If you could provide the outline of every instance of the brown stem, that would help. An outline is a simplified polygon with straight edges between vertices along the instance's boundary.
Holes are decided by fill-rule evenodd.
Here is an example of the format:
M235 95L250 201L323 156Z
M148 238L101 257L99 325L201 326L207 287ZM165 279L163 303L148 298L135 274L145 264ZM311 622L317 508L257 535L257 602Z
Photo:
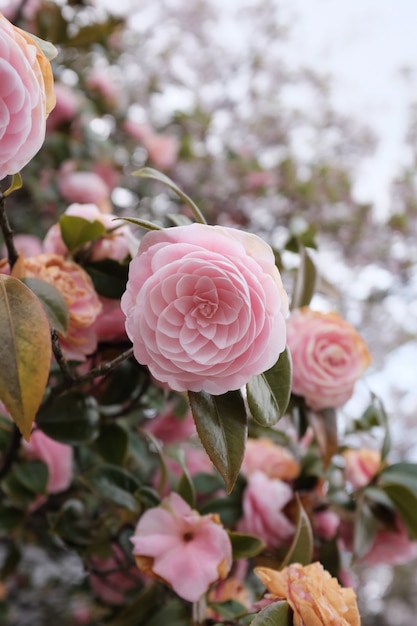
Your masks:
M15 247L13 237L13 231L10 225L5 209L5 198L1 189L0 190L0 227L3 234L4 239L7 250L9 264L11 270L18 259L18 253Z
M58 336L56 330L52 328L51 331L51 335L52 349L54 356L61 371L65 384L71 385L74 381L74 377L70 369L67 361L63 353L60 345Z

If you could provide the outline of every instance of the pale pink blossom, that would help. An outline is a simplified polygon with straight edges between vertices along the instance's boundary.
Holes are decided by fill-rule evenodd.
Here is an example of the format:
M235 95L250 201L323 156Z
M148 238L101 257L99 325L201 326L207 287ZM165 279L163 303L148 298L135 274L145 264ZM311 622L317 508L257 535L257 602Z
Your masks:
M397 516L396 523L396 529L390 530L380 530L376 535L373 543L370 549L360 560L367 566L372 566L380 564L392 565L400 565L417 558L417 541L411 541L402 523Z
M138 141L143 142L147 137L152 135L153 131L151 127L146 123L136 121L128 117L123 123L123 130L134 139Z
M93 172L73 171L66 172L65 170L58 173L58 184L59 190L64 199L73 203L102 205L109 203L109 197L110 191L107 185L99 175Z
M191 602L197 602L208 590L213 583L226 577L232 565L232 555L230 539L216 515L212 514L202 516L194 510L176 493L172 493L157 507L147 510L141 517L131 540L134 546L133 553L138 566L143 572L168 584L182 598Z
M112 107L117 101L119 93L117 86L115 82L110 68L95 68L91 70L86 79L86 84L89 89L96 92L108 102Z
M25 276L43 280L57 288L63 296L69 310L69 323L66 336L59 335L61 347L66 358L75 360L84 361L86 356L95 351L97 344L97 338L93 328L93 324L101 310L101 304L88 274L76 263L54 254L43 254L24 259L24 268Z
M359 449L347 449L343 451L343 456L345 463L344 471L345 479L356 489L363 487L369 484L377 473L381 465L381 454L379 450L367 448L361 448Z
M68 489L71 484L73 475L73 450L71 446L61 443L50 438L39 430L34 430L31 435L29 443L23 440L22 442L26 458L33 460L39 460L46 464L48 468L48 472L47 493L54 494Z
M196 427L190 410L183 416L178 416L170 406L167 410L150 419L145 422L144 427L147 431L151 433L166 445L172 444L185 441L196 435Z
M43 253L43 248L42 241L37 237L33 235L25 234L18 234L14 236L14 243L16 250L24 256L32 256ZM1 250L1 256L3 257L7 256L7 250L4 245Z
M0 12L0 179L18 172L30 161L40 149L44 141L46 129L46 120L55 103L52 69L49 62L38 45L26 32L13 26Z
M288 484L278 479L271 479L261 471L257 471L249 476L247 485L243 494L243 518L238 522L237 529L241 532L251 534L256 536L263 540L268 548L275 548L286 544L294 532L294 526L281 510L290 502L294 493Z
M59 128L62 124L72 122L79 109L80 103L80 97L74 90L74 89L62 83L56 83L55 85L56 105L47 120L46 129L49 134Z
M236 229L196 224L148 232L142 239L137 256L131 261L126 292L122 295L121 305L126 317L126 331L133 344L135 356L139 363L147 365L155 379L177 391L206 391L213 394L220 394L240 388L254 375L259 374L273 366L286 345L285 317L288 310L288 302L271 248L259 237Z
M246 445L244 458L241 469L242 473L249 476L254 472L260 470L270 478L277 478L290 481L296 478L300 471L300 465L291 452L282 446L276 444L270 439L266 437L261 437L257 439L249 438Z
M287 322L288 345L290 349L293 363L293 372L292 389L293 393L304 397L307 404L314 410L341 407L351 397L356 382L370 363L370 356L365 342L353 327L336 313L323 313L304 307L293 312Z
M98 342L116 343L117 342L127 341L127 337L125 327L125 317L120 307L120 300L107 298L100 296L99 297L102 307L101 311L93 325L93 329L96 335Z
M315 535L316 535L322 539L329 541L334 538L340 525L340 519L338 515L332 510L326 509L327 510L318 511L314 512L313 519L313 527Z
M130 255L130 251L129 226L123 224L119 221L114 221L115 215L101 212L98 206L90 203L84 204L73 203L67 208L64 214L71 216L80 217L91 222L97 221L101 223L108 232L95 242L92 246L89 258L90 261L99 261L105 259L111 259L117 261L122 261ZM54 224L48 231L44 240L44 251L50 253L65 256L68 254L68 250L61 236L61 232L59 224Z
M143 144L148 154L148 158L157 169L165 170L173 167L176 163L180 146L179 139L173 135L152 133L154 134L146 135L143 139Z

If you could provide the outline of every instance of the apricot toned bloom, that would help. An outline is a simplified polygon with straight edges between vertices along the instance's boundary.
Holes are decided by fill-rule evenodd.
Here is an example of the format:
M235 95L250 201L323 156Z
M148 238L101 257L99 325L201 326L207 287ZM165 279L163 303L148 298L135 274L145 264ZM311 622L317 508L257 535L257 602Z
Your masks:
M135 358L142 364L147 366L155 379L177 391L204 391L218 395L245 385L253 375L259 374L273 366L286 345L285 317L288 311L288 302L271 248L259 237L231 228L194 223L189 225L148 232L142 239L137 256L131 261L127 286L120 303L126 316L126 331L133 344Z
M293 393L304 397L307 404L314 410L339 407L346 403L352 395L355 384L370 363L371 358L364 340L353 327L335 312L325 313L311 310L307 307L293 311L287 322L288 345L291 353L293 364L293 372L292 389Z
M18 172L35 156L43 144L46 130L46 119L55 104L52 69L48 60L37 43L24 31L14 26L0 12L0 179Z
M76 263L65 259L58 255L50 254L42 254L24 259L24 269L26 277L41 279L55 287L63 296L69 310L69 324L66 336L60 335L60 344L66 358L75 360L84 361L86 356L96 350L97 340L93 325L101 310L101 303L94 289L93 283L87 273Z
M367 486L377 473L381 464L381 455L380 451L368 448L362 448L360 449L347 449L343 452L343 456L345 463L344 473L346 481L350 483L355 489Z
M182 598L191 602L197 602L208 590L213 583L226 577L232 565L232 554L229 536L222 526L217 515L212 514L200 516L198 512L194 510L176 493L171 493L159 506L148 510L141 517L131 540L134 546L133 552L138 568L146 574L167 584Z
M298 475L300 471L300 466L292 454L284 447L276 444L270 439L266 437L261 437L257 439L249 438L246 445L244 458L241 469L242 473L248 476L259 469L270 478L277 478L281 480L288 481L295 479Z
M352 588L342 588L338 581L327 572L318 561L306 566L296 563L292 564L281 571L276 571L268 568L260 567L256 568L255 572L265 585L273 600L287 600L293 611L293 626L360 626L360 618L356 600L356 595Z

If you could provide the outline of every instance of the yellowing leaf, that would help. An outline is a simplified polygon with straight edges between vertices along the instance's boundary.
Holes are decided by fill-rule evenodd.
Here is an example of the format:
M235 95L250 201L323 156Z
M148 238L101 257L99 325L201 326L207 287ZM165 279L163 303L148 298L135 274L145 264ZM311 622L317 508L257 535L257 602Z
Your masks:
M33 292L18 279L5 275L0 275L0 397L25 439L29 440L33 421L42 399L48 379L51 357L50 325L40 302Z

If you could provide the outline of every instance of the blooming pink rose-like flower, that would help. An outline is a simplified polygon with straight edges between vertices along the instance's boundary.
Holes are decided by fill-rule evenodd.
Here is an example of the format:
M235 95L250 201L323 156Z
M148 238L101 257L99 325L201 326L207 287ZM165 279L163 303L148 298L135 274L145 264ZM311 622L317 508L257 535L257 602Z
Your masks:
M257 236L231 228L195 224L148 232L143 238L137 254L130 264L129 277L126 290L121 299L121 306L126 316L126 331L133 344L134 354L139 363L147 365L155 379L177 391L205 391L214 395L241 388L253 375L261 373L274 365L286 345L285 317L288 310L288 300L270 247Z
M300 471L300 465L289 451L282 446L276 444L270 439L266 437L261 437L257 439L250 438L247 440L244 457L241 470L245 475L249 476L256 471L261 471L270 478L278 478L282 480L292 480L296 478Z
M102 203L107 204L110 192L109 188L102 178L97 173L80 171L70 171L66 172L65 169L59 173L58 182L59 191L65 200L73 203L102 205Z
M17 173L32 159L42 146L45 137L46 119L55 104L52 70L49 62L38 45L26 32L14 26L0 13L0 181L6 176Z
M98 221L108 230L112 231L102 237L92 245L90 257L90 261L99 261L105 259L111 259L117 261L123 261L126 257L130 255L129 234L130 230L126 225L120 226L121 222L113 221L116 216L111 214L101 212L98 206L90 203L84 204L73 203L67 208L64 214L71 216L80 217L91 222ZM45 252L65 256L68 254L68 250L62 239L59 224L55 224L47 231L44 241L44 248Z
M294 526L281 510L293 498L293 491L289 485L278 479L271 479L261 471L257 471L249 476L248 484L243 494L243 518L238 522L237 529L241 532L255 535L264 541L268 548L275 548L285 544L290 539L294 532Z
M143 144L148 154L150 160L156 168L164 170L173 167L177 160L180 144L178 138L173 135L169 135L152 133L143 137Z
M68 489L72 481L73 473L73 450L71 446L56 441L50 438L39 430L34 430L31 435L29 442L22 441L26 457L32 460L40 460L46 464L49 472L47 486L47 492L51 494L59 493Z
M64 298L69 311L69 325L65 336L60 335L60 344L66 358L75 360L84 361L86 355L91 354L97 347L97 338L94 331L93 325L101 310L101 303L94 289L92 281L86 272L76 263L65 259L58 255L50 254L42 254L24 259L24 269L26 277L38 278L52 285L60 291Z
M356 489L366 486L378 472L381 464L381 455L380 451L368 448L361 448L359 449L347 449L343 451L343 456L345 463L344 473L346 481L348 482Z
M351 396L356 382L370 363L371 358L364 340L351 325L334 312L328 313L314 311L306 306L293 312L287 322L288 343L293 361L293 371L292 390L294 394L304 396L307 404L314 410L341 407Z
M191 602L197 602L213 583L226 577L232 565L232 554L229 536L222 526L217 515L211 514L202 516L191 508L178 494L172 493L162 501L160 506L147 510L141 517L131 540L134 546L133 552L138 568L146 574L167 584L182 598Z

